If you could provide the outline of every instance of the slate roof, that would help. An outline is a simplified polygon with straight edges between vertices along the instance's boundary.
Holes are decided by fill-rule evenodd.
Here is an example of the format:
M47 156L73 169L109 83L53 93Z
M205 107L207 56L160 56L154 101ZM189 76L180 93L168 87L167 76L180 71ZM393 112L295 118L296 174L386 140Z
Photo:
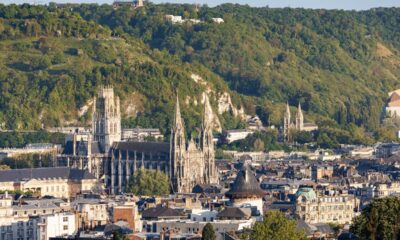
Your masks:
M101 146L100 148L100 143L97 141L92 141L91 148L92 155L93 154L98 154L102 153ZM73 154L73 141L67 141L64 149L63 154ZM78 149L81 148L87 149L88 147L87 141L82 141L82 144L81 141L76 141L76 150L78 153Z
M182 212L175 209L164 207L154 207L156 208L151 208L147 209L142 212L142 218L145 219L154 219L173 218L181 218L186 216L182 213Z
M127 150L130 151L134 151L148 153L168 153L168 155L170 151L170 147L169 143L159 142L138 142L129 141L125 142L116 142L112 145L113 149L125 151Z
M251 170L246 166L246 167L239 172L233 184L230 189L225 195L230 198L237 198L258 197L263 197L266 193L261 189L260 184L255 177Z
M215 184L197 184L197 185L193 187L192 192L195 193L221 193L221 189L219 185Z
M57 178L75 180L92 179L96 179L92 174L85 170L76 169L72 169L67 167L61 167L57 168L44 168L22 169L0 170L0 182L11 182L26 181L32 179L53 179Z
M227 207L217 214L217 217L220 219L249 219L251 216L251 211L247 212L239 208L235 207Z

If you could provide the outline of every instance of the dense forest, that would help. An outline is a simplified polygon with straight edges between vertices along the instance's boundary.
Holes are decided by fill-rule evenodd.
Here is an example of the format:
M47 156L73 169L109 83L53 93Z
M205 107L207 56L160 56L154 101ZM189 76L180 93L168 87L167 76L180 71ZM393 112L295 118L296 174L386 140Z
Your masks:
M400 8L387 8L359 11L253 8L246 6L226 4L212 8L205 6L164 4L159 6L146 1L146 7L135 9L125 6L115 9L109 5L83 4L37 6L25 5L0 5L0 117L1 129L37 129L55 126L85 124L90 117L90 111L81 113L80 109L85 109L100 84L112 84L123 101L124 126L160 127L164 133L168 132L176 91L184 103L183 114L189 130L194 131L200 122L201 106L188 98L200 100L201 93L212 88L212 105L217 109L219 93L227 92L231 95L233 104L238 107L242 106L247 114L258 114L265 125L281 125L284 103L296 106L300 101L306 114L306 121L317 122L323 130L317 137L334 143L363 141L365 131L374 131L379 138L389 138L387 131L380 126L380 120L388 92L399 87L400 63ZM241 121L231 121L232 112L219 115L223 128L234 128L242 125ZM186 19L200 19L200 23L173 24L164 17L168 14L178 15ZM201 76L208 85L200 84L191 78L192 73ZM216 17L223 18L225 23L217 24L211 20Z

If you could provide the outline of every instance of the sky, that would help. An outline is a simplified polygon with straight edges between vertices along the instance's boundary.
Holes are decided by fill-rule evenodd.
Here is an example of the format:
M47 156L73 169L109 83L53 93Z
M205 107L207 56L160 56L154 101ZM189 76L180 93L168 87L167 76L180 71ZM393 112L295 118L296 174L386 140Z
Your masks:
M364 10L377 7L400 7L400 0L151 0L155 3L163 3L167 2L174 3L187 3L208 4L209 6L213 6L228 2L232 3L245 4L258 7L267 6L267 5L272 8L291 7L293 8L297 7L306 8L342 9L351 10ZM113 0L0 0L0 3L8 4L13 3L17 4L28 3L45 4L49 2L90 3L97 3L101 4L106 3L112 4Z

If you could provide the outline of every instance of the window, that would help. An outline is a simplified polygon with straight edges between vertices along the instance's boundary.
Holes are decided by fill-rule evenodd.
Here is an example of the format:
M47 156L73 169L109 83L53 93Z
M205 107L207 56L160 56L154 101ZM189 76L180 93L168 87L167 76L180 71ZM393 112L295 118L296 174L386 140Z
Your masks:
M68 222L68 217L63 217L63 222Z
M68 230L68 225L64 225L63 228L63 230Z

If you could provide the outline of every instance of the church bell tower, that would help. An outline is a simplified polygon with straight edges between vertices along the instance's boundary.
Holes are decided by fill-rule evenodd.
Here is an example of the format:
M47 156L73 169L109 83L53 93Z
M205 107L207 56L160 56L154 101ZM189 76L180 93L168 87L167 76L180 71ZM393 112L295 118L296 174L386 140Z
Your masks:
M180 109L179 98L177 94L173 126L171 130L170 153L171 154L170 159L171 163L170 164L170 177L172 181L174 191L178 192L182 192L184 181L182 180L186 178L187 171L185 171L186 165L186 142L184 132L184 124L181 115Z
M94 141L98 141L100 144L102 152L107 153L114 142L121 141L121 121L120 104L120 100L118 96L114 96L114 92L112 86L102 86L99 91L97 98L94 99L93 117L92 128Z
M204 182L208 184L213 183L218 183L218 175L215 164L214 148L213 135L213 114L211 106L208 97L205 93L204 98L204 108L202 124L201 133L200 145L204 156L204 161L205 171Z

